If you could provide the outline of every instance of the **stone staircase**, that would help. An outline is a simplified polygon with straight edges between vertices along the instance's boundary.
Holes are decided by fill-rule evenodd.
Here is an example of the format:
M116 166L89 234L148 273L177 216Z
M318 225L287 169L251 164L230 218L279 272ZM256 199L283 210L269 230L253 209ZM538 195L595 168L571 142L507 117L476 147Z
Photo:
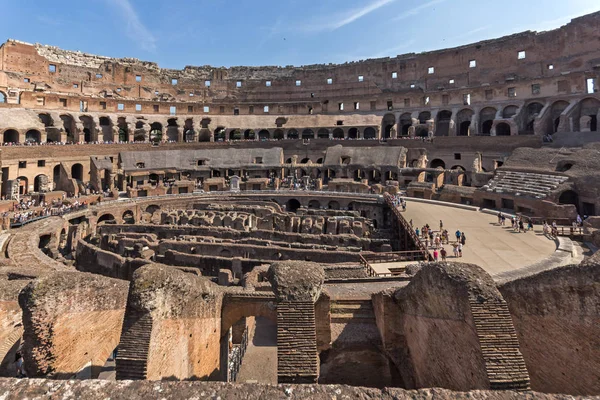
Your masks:
M500 193L506 193L518 196L525 196L540 199L544 199L561 184L568 180L568 177L563 176L513 171L498 170L493 178L488 184L483 186L482 190L489 192Z
M339 300L331 301L331 323L358 323L375 324L376 320L371 300L369 299L365 300L361 299L345 299L343 300Z
M519 344L506 301L490 301L481 303L474 298L470 298L470 305L486 368L487 375L490 383L490 390L530 390L530 380L524 359L520 351Z
M147 377L147 361L152 330L152 317L148 314L142 315L126 315L123 326L121 338L116 359L116 380L145 380Z
M316 340L315 305L311 302L279 302L277 306L277 365L278 383L288 383L303 384L316 383L318 375L318 368L319 364Z

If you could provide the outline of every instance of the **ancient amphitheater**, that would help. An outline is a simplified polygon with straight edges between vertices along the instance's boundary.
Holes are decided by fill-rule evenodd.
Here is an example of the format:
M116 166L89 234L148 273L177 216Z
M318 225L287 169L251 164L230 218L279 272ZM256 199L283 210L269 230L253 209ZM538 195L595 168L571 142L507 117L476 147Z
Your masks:
M0 377L0 399L35 398L257 398L567 398L600 395L600 254L593 254L600 245L600 45L600 12L576 18L561 28L545 32L527 32L450 49L349 63L292 67L190 67L173 71L136 59L116 59L8 39L0 48L1 231L0 236ZM420 229L429 223L434 235L449 231L448 262L437 260L436 245ZM534 225L524 234L499 223L498 212ZM455 230L466 233L462 259L452 255ZM544 232L544 221L557 227Z

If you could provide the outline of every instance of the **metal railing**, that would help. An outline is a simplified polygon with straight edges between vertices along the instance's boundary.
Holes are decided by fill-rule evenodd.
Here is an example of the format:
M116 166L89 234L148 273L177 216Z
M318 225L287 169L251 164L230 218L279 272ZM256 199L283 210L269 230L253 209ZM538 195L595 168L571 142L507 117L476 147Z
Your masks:
M373 268L365 258L364 258L362 254L359 254L360 259L360 263L362 264L365 269L366 275L369 277L375 277L379 276L379 275Z
M34 217L23 221L15 222L13 217L11 221L10 228L18 228L30 223L48 218L54 216L61 216L81 211L87 209L89 205L80 205L80 206L69 208L71 209L63 211L59 209L55 208L50 210L50 214Z
M422 250L412 250L410 251L391 252L381 253L375 253L363 254L362 256L369 264L378 263L398 262L413 261L423 261L423 254Z
M249 333L248 327L246 327L243 333L240 345L235 347L237 351L232 352L232 356L230 360L229 369L229 382L236 382L239 371L243 362L243 359L246 352L248 343Z

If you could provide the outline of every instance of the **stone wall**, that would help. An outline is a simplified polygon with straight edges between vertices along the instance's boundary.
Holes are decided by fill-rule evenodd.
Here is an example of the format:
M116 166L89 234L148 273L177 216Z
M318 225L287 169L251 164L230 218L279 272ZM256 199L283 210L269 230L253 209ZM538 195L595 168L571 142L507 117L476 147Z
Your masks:
M108 357L118 344L119 340L127 296L127 282L78 272L55 272L36 279L26 286L19 295L19 303L23 311L24 341L23 354L25 361L25 366L29 376L49 376L57 378L69 378L85 369L89 369L92 377L97 376Z
M528 370L530 374L532 389L547 392L559 392L577 395L600 395L600 254L596 253L594 257L580 265L571 265L544 272L505 283L499 289L508 304Z

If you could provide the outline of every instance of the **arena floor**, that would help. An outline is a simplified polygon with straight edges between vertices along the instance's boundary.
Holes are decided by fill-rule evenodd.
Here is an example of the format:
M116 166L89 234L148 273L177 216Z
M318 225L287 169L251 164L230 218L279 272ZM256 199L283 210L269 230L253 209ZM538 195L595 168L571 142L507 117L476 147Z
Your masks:
M411 201L407 198L407 210L403 214L407 221L413 220L413 226L419 228L428 223L435 231L439 231L439 223L442 219L445 228L449 231L451 243L455 239L454 235L457 229L465 232L466 241L460 261L479 265L492 275L528 266L539 261L553 253L556 249L555 241L549 239L543 235L541 226L534 226L534 232L516 233L511 229L509 220L506 226L502 227L498 225L496 216L480 212L440 205ZM445 245L450 260L455 261L451 245Z

